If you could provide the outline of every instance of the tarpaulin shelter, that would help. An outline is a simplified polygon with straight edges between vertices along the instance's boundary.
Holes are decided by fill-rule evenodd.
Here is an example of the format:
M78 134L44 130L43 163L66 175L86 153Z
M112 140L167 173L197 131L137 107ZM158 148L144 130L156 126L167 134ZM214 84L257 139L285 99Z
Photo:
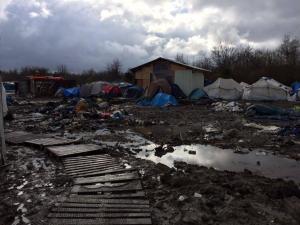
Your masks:
M93 95L94 96L102 94L103 88L107 85L112 85L108 82L102 81L99 81L91 83L91 91L90 95Z
M143 88L136 86L132 86L128 88L127 89L124 94L124 97L129 98L138 98L142 96L144 92Z
M202 98L206 98L208 97L206 93L202 90L198 88L194 90L193 90L188 97L189 99L193 101L198 100Z
M64 89L63 95L65 96L63 97L70 97L68 98L73 97L79 97L80 93L80 88L78 87L74 87L72 88Z
M218 78L215 82L208 86L204 87L204 90L210 98L216 98L228 100L236 100L241 98L243 93L243 89L241 85L232 79L228 79Z
M292 89L292 94L294 94L300 92L300 82L295 82L291 85Z
M85 84L81 86L80 89L80 97L89 97L91 96L91 92L93 85L91 84Z
M159 79L154 81L149 85L148 91L147 89L146 93L146 97L150 97L151 98L157 94L158 92L162 92L167 94L171 94L172 92L171 86L170 85L166 79Z
M292 89L271 78L265 77L263 77L248 87L244 89L243 98L243 99L248 100L255 100L259 101L266 100L272 101L277 100L287 100L289 93Z
M178 103L175 97L171 95L166 94L161 92L160 92L156 94L152 100L148 99L139 100L137 104L143 106L148 106L163 107L171 105L173 106L177 106L178 104Z
M105 97L118 97L122 96L122 94L121 90L118 86L112 85L105 85L103 88L102 92Z

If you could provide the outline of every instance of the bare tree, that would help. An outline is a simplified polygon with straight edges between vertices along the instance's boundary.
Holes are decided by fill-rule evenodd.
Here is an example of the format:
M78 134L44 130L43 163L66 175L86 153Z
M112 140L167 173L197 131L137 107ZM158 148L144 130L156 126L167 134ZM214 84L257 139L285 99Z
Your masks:
M299 54L300 44L299 40L295 38L291 38L291 36L287 34L288 35L285 35L281 44L279 48L279 53L285 63L285 64L289 65L293 65L293 66L297 64L299 58Z

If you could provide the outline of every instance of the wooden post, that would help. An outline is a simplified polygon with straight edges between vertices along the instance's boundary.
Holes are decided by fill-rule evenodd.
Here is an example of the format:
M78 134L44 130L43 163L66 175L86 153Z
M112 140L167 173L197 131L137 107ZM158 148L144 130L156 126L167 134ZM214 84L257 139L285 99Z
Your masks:
M1 147L0 151L1 157L1 164L4 165L6 164L6 159L5 155L6 153L6 149L4 133L4 129L3 114L3 110L2 93L2 78L0 75L0 127L1 143Z

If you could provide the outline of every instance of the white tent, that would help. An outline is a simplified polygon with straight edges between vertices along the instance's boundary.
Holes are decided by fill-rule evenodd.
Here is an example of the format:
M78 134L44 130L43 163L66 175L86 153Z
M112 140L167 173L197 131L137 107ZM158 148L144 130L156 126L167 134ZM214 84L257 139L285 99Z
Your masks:
M263 77L244 90L243 99L248 100L255 100L259 101L266 100L287 100L289 93L291 89L290 88L271 78Z
M241 85L232 79L228 79L218 78L215 82L208 86L204 87L204 90L210 98L218 98L228 100L236 100L241 98L243 93L243 89Z

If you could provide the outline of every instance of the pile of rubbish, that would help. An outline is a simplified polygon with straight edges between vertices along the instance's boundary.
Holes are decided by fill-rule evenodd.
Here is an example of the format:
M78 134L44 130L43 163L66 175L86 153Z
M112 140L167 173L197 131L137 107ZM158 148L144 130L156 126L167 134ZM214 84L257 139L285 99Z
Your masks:
M222 111L233 112L243 112L244 110L241 104L237 102L231 101L233 102L226 102L222 101L224 102L216 102L211 104L211 107L212 105L214 111L218 112Z
M81 130L88 131L94 131L103 128L104 123L118 123L125 122L131 118L123 108L116 104L112 104L105 99L99 98L81 98L76 97L54 102L49 102L41 106L40 104L28 104L28 109L24 108L25 111L21 112L22 115L26 111L28 111L28 115L19 119L18 114L14 116L16 118L10 122L17 127L24 127L28 131L32 131L41 132L46 131L50 132L69 131Z

